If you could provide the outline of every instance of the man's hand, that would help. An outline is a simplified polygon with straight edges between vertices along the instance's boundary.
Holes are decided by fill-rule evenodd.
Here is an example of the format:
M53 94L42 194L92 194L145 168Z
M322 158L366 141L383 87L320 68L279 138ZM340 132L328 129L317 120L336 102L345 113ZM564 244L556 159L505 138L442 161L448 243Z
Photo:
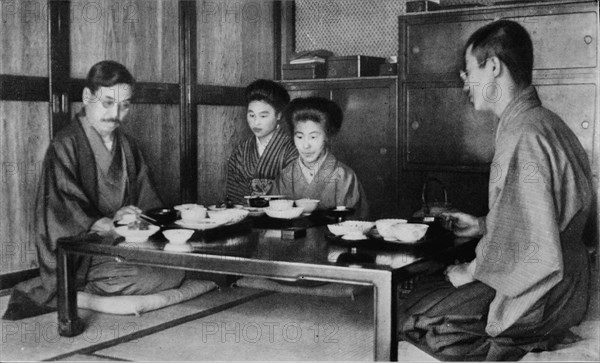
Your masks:
M96 232L101 235L105 236L111 234L114 229L113 221L110 218L104 217L95 222L91 227L90 230L92 232Z
M443 217L448 218L452 221L452 229L455 235L461 237L474 237L483 235L484 232L481 227L479 223L479 219L477 217L461 212L446 212L442 214Z
M137 215L143 212L142 211L142 210L136 206L130 205L131 206L127 206L123 207L116 212L113 218L113 221L120 221L123 217L124 215L129 214Z
M465 264L452 265L447 267L445 271L446 278L454 287L458 287L471 282L475 281L470 268L470 263L463 263Z

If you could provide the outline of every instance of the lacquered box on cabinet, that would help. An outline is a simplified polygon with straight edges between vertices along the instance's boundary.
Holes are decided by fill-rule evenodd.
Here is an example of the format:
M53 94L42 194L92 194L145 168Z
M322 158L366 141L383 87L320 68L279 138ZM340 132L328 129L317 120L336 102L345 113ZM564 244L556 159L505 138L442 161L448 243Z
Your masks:
M286 64L282 65L282 80L313 79L324 78L326 74L326 67L324 63L310 63L306 64Z
M327 60L327 78L349 78L356 77L375 76L379 75L379 66L385 62L385 58L357 55L349 56L329 57Z

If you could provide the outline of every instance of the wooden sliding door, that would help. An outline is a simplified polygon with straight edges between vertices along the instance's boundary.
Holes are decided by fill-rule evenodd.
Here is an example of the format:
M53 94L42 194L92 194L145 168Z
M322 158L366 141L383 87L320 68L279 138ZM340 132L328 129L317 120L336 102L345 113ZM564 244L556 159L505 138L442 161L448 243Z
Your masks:
M48 35L47 24L38 9L24 9L19 1L5 5L3 1L2 18L0 25L0 157L1 174L0 193L0 274L5 274L36 267L37 263L33 231L31 227L33 222L35 198L38 180L44 155L50 140L48 89Z
M82 93L89 67L102 60L115 60L125 65L137 80L134 103L123 129L137 141L148 163L158 190L167 206L188 202L213 203L222 198L224 192L226 163L234 145L249 134L245 119L243 88L256 78L274 78L281 58L280 43L280 2L268 0L251 1L151 0L85 0L81 1L55 0L2 2L0 29L1 58L0 67L0 141L2 176L0 211L2 288L10 287L16 282L36 273L37 258L32 227L36 191L43 158L53 135L70 122L82 106Z

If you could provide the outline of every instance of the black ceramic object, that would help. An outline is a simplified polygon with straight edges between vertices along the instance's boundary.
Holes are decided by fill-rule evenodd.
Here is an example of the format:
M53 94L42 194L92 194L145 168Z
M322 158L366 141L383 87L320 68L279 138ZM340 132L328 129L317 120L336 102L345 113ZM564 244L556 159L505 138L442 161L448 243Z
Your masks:
M174 222L177 218L177 211L173 209L169 208L157 208L144 212L147 216L156 220L158 225L166 225Z

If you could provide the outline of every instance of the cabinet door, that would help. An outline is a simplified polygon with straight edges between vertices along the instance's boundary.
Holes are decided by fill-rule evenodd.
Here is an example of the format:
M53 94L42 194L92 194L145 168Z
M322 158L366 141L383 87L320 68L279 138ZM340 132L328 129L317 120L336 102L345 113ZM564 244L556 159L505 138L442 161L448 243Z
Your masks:
M373 220L386 216L395 216L398 202L397 189L397 151L396 142L397 132L394 102L396 102L395 87L386 86L365 88L349 86L333 90L332 99L344 110L344 119L341 131L332 141L332 151L336 157L355 171L364 188L370 208L370 215Z
M493 135L497 124L496 119L493 115L474 111L460 88L408 88L406 105L407 113L405 148L405 161L414 168L460 169L461 167L478 168L484 168L492 160L494 140Z
M595 84L545 84L536 86L541 101L544 106L559 115L575 133L585 150L592 165L597 162L593 159L594 137L596 121L595 116L597 104L597 88Z

